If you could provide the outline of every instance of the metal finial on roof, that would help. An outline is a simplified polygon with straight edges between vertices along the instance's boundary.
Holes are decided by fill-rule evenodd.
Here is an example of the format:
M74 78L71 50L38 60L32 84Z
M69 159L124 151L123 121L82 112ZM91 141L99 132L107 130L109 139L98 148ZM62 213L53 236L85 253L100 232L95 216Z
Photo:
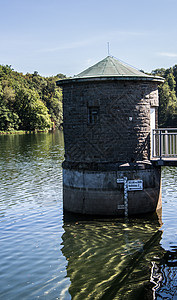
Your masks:
M108 56L110 56L110 50L109 52L110 48L109 50L110 46L109 48L109 42L107 42L108 50Z

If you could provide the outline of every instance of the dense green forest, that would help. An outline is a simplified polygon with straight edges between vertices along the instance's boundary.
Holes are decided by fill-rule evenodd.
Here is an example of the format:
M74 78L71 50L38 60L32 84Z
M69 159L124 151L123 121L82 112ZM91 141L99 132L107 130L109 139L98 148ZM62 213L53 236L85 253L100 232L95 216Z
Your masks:
M34 131L58 128L62 128L62 121L63 117L62 108L62 92L60 88L56 86L56 81L67 77L61 74L51 77L44 77L39 75L36 71L32 74L28 73L25 75L15 71L10 66L6 65L7 66L0 65L0 131L11 131L15 130ZM168 69L163 68L154 70L151 74L161 76L165 78L165 82L159 86L159 127L177 127L177 65L174 66Z
M0 65L0 131L6 131L21 130L30 131L51 129L56 127L59 128L62 126L62 120L63 116L62 111L62 93L60 88L56 86L56 81L66 77L65 75L61 74L51 77L42 77L36 71L32 74L27 73L26 75L15 71L10 66L6 65L7 66Z
M163 84L159 85L159 119L158 124L159 122L159 127L177 127L177 65L173 66L173 67L166 69L163 68L152 71L152 75L157 75L162 77L166 79L165 80Z

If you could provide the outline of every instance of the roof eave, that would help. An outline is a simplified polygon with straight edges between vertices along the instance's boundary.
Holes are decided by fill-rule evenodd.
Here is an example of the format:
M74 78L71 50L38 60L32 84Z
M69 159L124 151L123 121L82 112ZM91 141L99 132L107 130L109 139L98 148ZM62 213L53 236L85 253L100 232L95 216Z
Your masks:
M67 79L60 80L55 83L59 86L60 86L71 83L79 82L83 82L100 81L123 81L121 80L130 81L151 81L159 83L159 84L164 82L164 78L155 76L132 76L134 75L129 76L125 75L127 76L120 75L122 76L102 76L92 77L94 76L86 77L78 77Z

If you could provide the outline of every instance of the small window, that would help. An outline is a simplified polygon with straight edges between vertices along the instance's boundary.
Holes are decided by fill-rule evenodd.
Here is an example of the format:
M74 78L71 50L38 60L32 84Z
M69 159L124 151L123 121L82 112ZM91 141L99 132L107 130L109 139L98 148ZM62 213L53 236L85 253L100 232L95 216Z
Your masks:
M99 115L99 108L97 107L89 107L88 110L88 123L90 124L94 124L98 121Z

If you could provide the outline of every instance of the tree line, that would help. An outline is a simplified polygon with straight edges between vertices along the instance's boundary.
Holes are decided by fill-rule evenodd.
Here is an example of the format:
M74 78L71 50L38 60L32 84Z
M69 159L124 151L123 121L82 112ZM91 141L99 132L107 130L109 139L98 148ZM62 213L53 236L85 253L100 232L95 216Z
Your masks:
M153 75L157 75L162 77L165 79L164 83L159 85L159 111L158 109L159 114L159 118L158 123L159 123L159 127L171 127L176 128L177 126L177 65L167 69L162 68L154 70L151 74Z
M60 88L55 85L57 80L66 78L66 76L61 73L51 77L44 77L39 75L37 71L32 74L28 73L25 75L13 70L11 66L5 65L7 66L0 65L0 131L6 131L21 130L28 131L43 130L57 128L62 128L63 117L62 104L62 92ZM177 65L167 69L162 68L154 70L150 73L153 75L157 75L165 78L164 83L159 85L159 127L177 127Z
M62 92L60 88L56 86L56 81L65 78L65 75L61 74L51 77L44 77L39 75L36 70L33 74L27 73L25 76L21 73L14 71L11 66L5 65L7 66L0 65L0 131L9 131L18 130L31 131L51 129L56 127L59 128L62 126L63 113L62 112Z

